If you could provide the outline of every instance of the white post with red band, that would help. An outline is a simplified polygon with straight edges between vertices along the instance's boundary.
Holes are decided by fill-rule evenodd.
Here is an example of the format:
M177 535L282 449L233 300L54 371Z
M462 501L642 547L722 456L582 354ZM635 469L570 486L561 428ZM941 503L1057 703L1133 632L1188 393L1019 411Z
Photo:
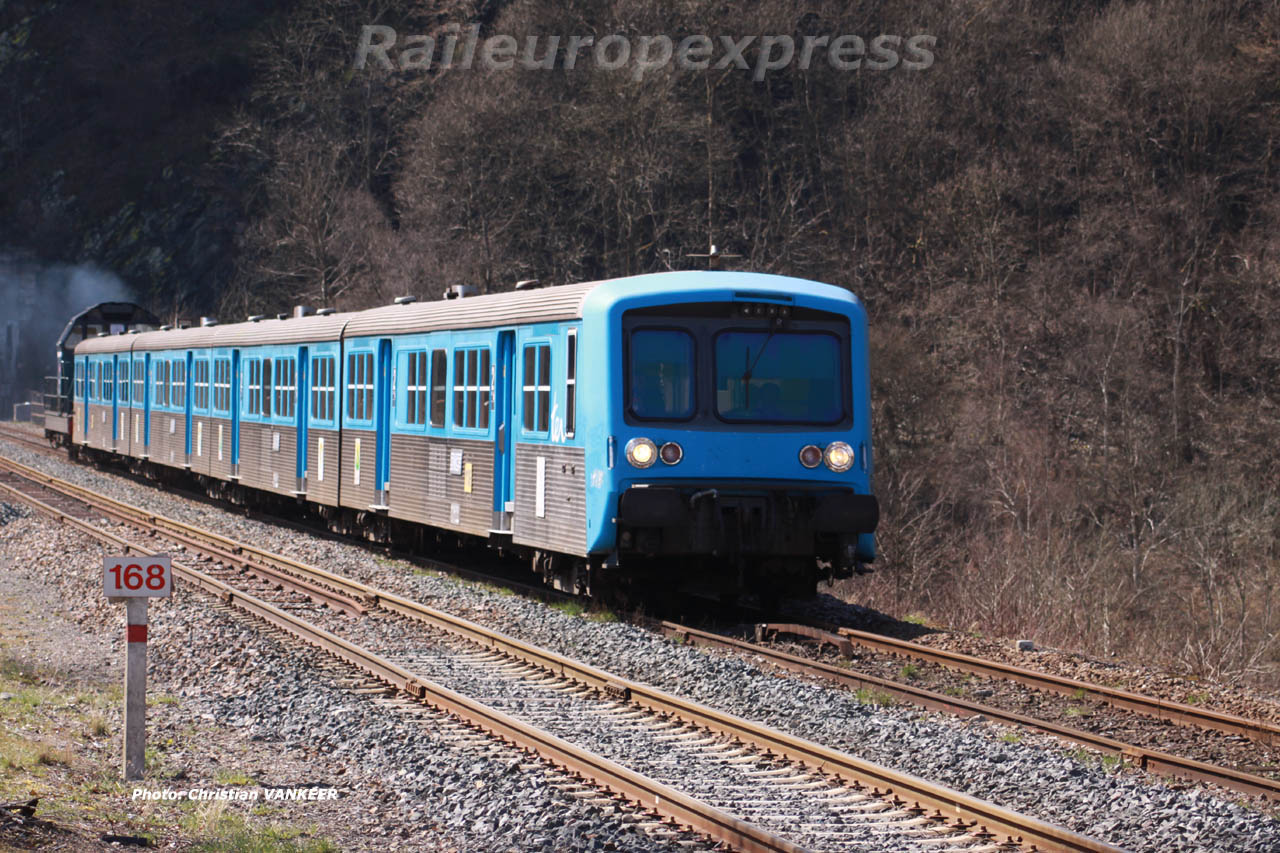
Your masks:
M169 556L131 557L104 559L104 590L110 601L125 601L127 618L123 760L125 781L143 778L145 767L146 662L148 597L168 597L172 592L172 570Z
M145 727L146 701L147 646L146 642L148 601L145 597L126 598L127 630L127 646L126 659L123 758L125 780L137 780L143 778L144 772L146 731Z

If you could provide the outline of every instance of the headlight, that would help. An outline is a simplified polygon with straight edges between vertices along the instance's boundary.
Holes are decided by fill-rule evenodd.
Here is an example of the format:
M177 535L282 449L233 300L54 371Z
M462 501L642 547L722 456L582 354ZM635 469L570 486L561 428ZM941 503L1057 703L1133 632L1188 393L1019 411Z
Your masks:
M668 465L674 465L679 463L683 457L683 452L682 448L678 443L672 442L667 442L660 448L659 455L662 461Z
M625 448L625 454L628 461L634 468L647 468L654 464L658 455L656 445L649 438L634 438L628 442Z
M803 466L810 469L815 468L822 463L823 457L823 453L821 449L814 445L807 445L800 450L799 458Z
M824 456L824 460L828 468L837 473L841 473L850 469L854 461L854 455L851 447L843 441L837 441L827 446Z

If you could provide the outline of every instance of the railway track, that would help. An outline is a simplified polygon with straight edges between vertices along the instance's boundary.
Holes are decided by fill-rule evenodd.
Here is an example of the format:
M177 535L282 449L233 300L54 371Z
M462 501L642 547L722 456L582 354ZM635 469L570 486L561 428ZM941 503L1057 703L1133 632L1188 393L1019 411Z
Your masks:
M649 626L691 642L763 658L772 665L812 675L857 690L865 690L924 708L961 715L980 715L1004 724L1042 732L1123 760L1139 768L1174 778L1208 782L1254 796L1280 801L1280 782L1255 773L1122 740L1109 735L946 694L872 673L831 665L755 643L667 622ZM1195 726L1269 745L1280 743L1280 727L1236 716L1043 673L851 629L792 625L758 625L760 635L796 634L831 644L847 654L855 647L930 663L994 679L1006 679L1077 700L1088 696L1130 712L1184 726ZM376 594L364 591L353 596L343 595L343 582L284 557L140 511L117 501L103 504L102 513L128 523L160 524L171 540L264 579L297 590L317 601L358 616L377 604ZM501 583L544 598L565 596L430 559L424 563L462 577ZM25 433L24 444L49 450L30 430L0 424L0 437ZM324 536L306 525L284 522L301 531ZM37 479L47 476L29 469Z
M880 675L831 665L755 643L665 622L648 626L688 641L764 658L774 666L810 674L856 690L865 690L924 708L961 715L981 715L1001 723L1049 734L1161 775L1216 784L1253 796L1280 801L1280 781L1241 769L1225 766L1212 754L1192 757L1130 742L1098 732L934 691ZM846 654L856 647L873 652L912 659L995 680L1007 680L1075 700L1090 699L1146 717L1248 739L1270 747L1280 744L1280 727L1224 713L1049 674L842 627L768 624L757 627L761 635L796 634L835 646ZM169 539L280 585L298 590L316 601L358 615L377 603L367 597L342 596L341 585L310 574L295 561L166 520ZM437 560L413 559L417 562L464 578L500 583L537 598L558 600L569 596ZM10 424L0 424L0 436L59 457L35 432ZM148 514L121 504L102 510L122 521L148 521ZM313 527L272 517L273 521L313 535L341 538ZM190 493L193 499L209 502L202 494ZM1159 731L1149 735L1163 745Z
M173 565L179 578L409 696L571 771L596 785L739 850L798 850L811 843L826 849L853 849L892 840L904 849L991 850L1012 846L1041 850L1109 851L1114 847L893 770L888 769L614 675L393 594L133 508L0 457L5 476L0 489L125 552L154 553L153 547L133 544L85 519L105 515L161 538L184 537L185 547L210 562L234 554L233 570L257 574L257 583L277 587L280 580L243 564L265 564L310 586L289 588L289 594L304 598L323 627L178 560ZM569 739L572 721L600 751L613 750L608 757ZM358 643L329 629L365 637ZM625 748L637 742L645 760ZM32 494L58 495L58 505ZM413 642L404 644L406 626L413 631Z
M749 641L669 622L661 622L658 628L665 634L696 645L727 650L757 658L774 667L813 676L853 690L862 690L927 709L966 716L979 715L1000 723L1045 733L1131 762L1134 766L1168 777L1213 783L1240 792L1280 802L1280 781L1212 763L1176 755L1145 746L1123 742L1114 738L955 696L945 694L844 666L838 666L775 648L766 643ZM839 646L844 636L801 625L761 626L761 638L778 629Z

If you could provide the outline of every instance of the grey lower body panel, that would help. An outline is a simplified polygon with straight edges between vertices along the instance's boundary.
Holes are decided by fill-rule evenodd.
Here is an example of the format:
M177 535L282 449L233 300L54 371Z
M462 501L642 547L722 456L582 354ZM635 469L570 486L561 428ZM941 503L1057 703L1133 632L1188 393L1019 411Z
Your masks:
M243 485L279 494L292 495L297 489L296 429L292 426L255 423L240 423L240 481Z
M515 511L513 522L513 543L586 557L585 454L583 448L536 444L516 444Z
M390 487L387 493L389 516L486 537L493 525L494 443L485 440L446 438L397 434L392 436Z

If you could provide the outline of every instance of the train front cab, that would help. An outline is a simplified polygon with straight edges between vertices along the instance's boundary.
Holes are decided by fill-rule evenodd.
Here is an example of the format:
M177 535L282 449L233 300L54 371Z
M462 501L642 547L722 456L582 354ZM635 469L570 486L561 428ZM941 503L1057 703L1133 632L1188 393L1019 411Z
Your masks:
M630 573L649 567L676 571L693 586L723 593L743 589L803 594L826 572L848 573L873 559L878 507L871 493L872 471L865 312L848 290L762 274L701 274L683 278L656 276L634 280L627 291L593 293L584 309L585 335L608 341L601 358L584 360L583 382L609 391L604 457L588 459L594 482L603 470L609 488L592 491L593 550Z

